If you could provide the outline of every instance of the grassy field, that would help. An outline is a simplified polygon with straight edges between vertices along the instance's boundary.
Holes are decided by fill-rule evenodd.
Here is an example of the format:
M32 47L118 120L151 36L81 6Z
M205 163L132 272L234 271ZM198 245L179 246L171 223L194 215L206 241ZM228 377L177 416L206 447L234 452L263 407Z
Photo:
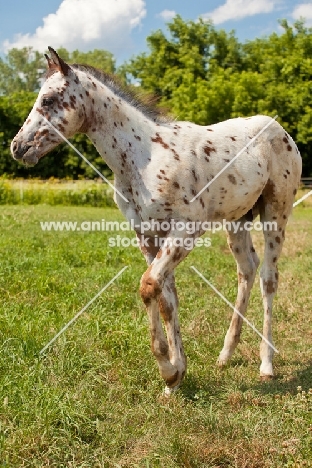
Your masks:
M42 232L39 221L122 220L117 209L36 205L2 206L0 214L0 341L0 467L177 468L215 468L220 467L243 468L312 467L312 389L312 328L311 321L312 247L312 208L308 202L295 208L289 226L283 254L279 264L280 282L274 310L274 341L280 353L275 357L276 380L265 382L259 381L259 337L245 326L241 342L230 365L221 371L215 365L231 315L231 309L189 268L194 264L233 304L236 296L236 266L227 248L224 234L210 235L213 246L196 248L177 269L177 284L180 300L180 315L185 348L188 356L188 373L181 390L169 399L162 397L163 385L150 349L146 314L138 293L140 277L145 269L145 262L136 248L108 247L108 238L117 234L106 232ZM41 359L38 352L124 265L129 267L53 345ZM263 312L257 278L247 317L261 330ZM258 253L262 251L261 233L254 233Z
M52 179L46 180L28 179L30 180L18 179L9 179L0 177L0 205L10 204L17 205L30 205L45 204L53 206L57 205L74 206L112 207L115 206L113 199L113 189L100 179L100 181L86 180L81 181Z

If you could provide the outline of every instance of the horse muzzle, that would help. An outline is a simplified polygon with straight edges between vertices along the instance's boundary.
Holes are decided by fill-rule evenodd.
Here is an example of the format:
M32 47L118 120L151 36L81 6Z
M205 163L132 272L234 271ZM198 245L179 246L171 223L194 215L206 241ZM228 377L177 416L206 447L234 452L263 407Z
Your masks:
M25 143L21 141L20 143L17 139L13 139L12 143L11 144L11 153L14 159L28 165L34 165L38 162L39 158L37 157L35 153L35 149L33 146L33 142L29 142Z

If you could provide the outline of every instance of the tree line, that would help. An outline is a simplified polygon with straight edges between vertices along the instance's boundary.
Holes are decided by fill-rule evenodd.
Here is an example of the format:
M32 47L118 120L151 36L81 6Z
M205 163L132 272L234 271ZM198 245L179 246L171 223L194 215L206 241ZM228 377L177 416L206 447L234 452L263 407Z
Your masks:
M291 25L285 20L279 21L283 31L279 34L274 33L269 36L241 42L237 38L234 33L215 28L212 23L202 21L185 21L178 15L167 26L167 32L159 30L151 34L147 39L149 51L134 57L117 69L113 54L104 50L95 50L85 53L78 51L69 52L63 48L57 49L60 56L70 63L85 63L118 75L123 83L131 86L135 85L144 94L148 93L158 96L160 106L167 108L179 120L188 120L204 126L234 117L264 114L272 116L278 115L278 120L296 141L303 158L303 176L312 176L312 110L311 102L312 90L312 28L307 28L302 20ZM39 165L29 170L11 159L9 148L10 142L24 121L32 107L46 68L45 58L40 53L29 48L10 50L5 58L0 61L0 173L15 177L27 177L92 178L96 176L74 151L65 144L60 146L40 161ZM72 143L107 176L110 171L89 140L83 135L76 135Z

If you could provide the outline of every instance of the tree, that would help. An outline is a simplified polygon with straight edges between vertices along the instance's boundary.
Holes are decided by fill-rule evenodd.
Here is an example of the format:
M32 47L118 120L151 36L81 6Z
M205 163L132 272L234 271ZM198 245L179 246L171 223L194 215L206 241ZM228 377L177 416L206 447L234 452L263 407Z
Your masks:
M169 108L182 120L191 120L200 124L207 124L216 122L219 117L227 118L231 109L233 94L228 84L231 74L241 69L241 46L232 32L228 34L224 31L216 31L211 22L206 22L201 19L197 22L189 21L184 22L180 16L176 16L168 25L169 38L160 29L148 37L147 42L150 49L150 54L144 53L131 60L124 68L131 76L139 81L143 90L148 91L161 97L160 103Z
M44 57L39 52L35 51L30 47L24 47L26 48L18 49L14 48L9 51L5 59L0 58L0 95L8 94L19 91L24 91L29 92L34 91L38 91L40 87L40 80L46 68Z

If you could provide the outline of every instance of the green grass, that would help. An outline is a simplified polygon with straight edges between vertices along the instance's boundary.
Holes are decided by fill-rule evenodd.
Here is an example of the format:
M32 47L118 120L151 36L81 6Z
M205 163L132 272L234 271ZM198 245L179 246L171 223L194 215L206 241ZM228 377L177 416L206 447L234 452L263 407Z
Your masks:
M35 179L31 180L16 179L12 180L0 177L0 205L10 204L17 205L32 205L45 204L55 206L55 205L76 206L110 207L115 206L113 200L113 189L105 183L93 181L80 181L52 179L46 180L39 180Z
M2 206L0 216L0 340L0 467L177 468L224 468L301 467L312 466L312 396L307 393L312 385L311 285L312 281L312 208L306 205L295 208L288 228L284 251L280 264L280 284L274 307L274 341L281 354L275 356L276 379L265 384L259 380L259 337L245 327L241 342L229 366L221 372L215 365L231 315L231 309L189 268L193 264L233 303L236 295L236 268L223 234L212 236L212 248L196 248L177 269L177 284L180 300L180 315L185 348L188 356L188 373L180 391L169 399L162 397L163 385L150 349L146 314L138 293L139 279L147 266L136 248L108 248L108 238L117 233L101 232L41 232L39 221L54 220L123 220L117 209L37 205L33 206ZM127 270L54 344L42 359L38 356L42 347L126 264ZM262 306L257 279L249 307L248 317L258 328L262 327ZM261 252L262 242L260 233L254 233L257 250ZM307 395L298 392L299 385Z

